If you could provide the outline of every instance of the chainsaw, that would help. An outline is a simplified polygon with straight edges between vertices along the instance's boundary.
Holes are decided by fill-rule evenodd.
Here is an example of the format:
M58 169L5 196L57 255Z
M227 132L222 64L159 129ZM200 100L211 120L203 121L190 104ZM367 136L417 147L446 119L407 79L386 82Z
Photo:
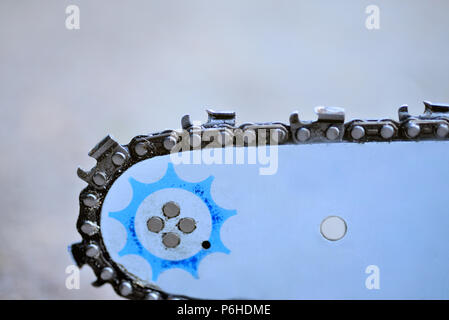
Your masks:
M424 114L417 116L410 115L406 104L398 109L399 119L353 120L346 123L344 109L335 107L317 107L315 121L302 121L297 111L291 114L288 123L277 122L236 124L234 112L207 110L208 120L204 123L193 122L187 114L181 120L181 128L136 136L126 145L121 145L109 134L88 153L98 162L91 170L78 169L77 175L88 184L79 195L80 212L76 226L83 240L71 246L70 251L78 266L89 265L96 275L95 287L109 282L118 295L131 299L170 300L189 299L449 299L449 211L445 194L449 179L449 105L425 102Z

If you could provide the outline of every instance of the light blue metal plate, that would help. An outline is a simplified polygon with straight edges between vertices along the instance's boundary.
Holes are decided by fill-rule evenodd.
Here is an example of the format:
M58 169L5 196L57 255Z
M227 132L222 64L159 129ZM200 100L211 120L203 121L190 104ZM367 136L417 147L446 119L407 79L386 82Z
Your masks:
M449 170L449 142L396 142L359 144L351 143L279 146L277 169L274 175L260 175L261 164L172 164L170 156L158 157L136 164L115 181L104 201L101 218L102 236L112 259L137 276L155 284L168 292L202 298L300 299L449 299L449 213L448 196ZM167 250L161 245L161 234L153 234L146 229L146 219L152 215L161 216L160 205L173 197L180 203L181 217L191 215L197 222L197 229L189 235L181 235L181 246ZM347 223L347 233L340 241L329 241L320 233L320 224L327 216L340 216ZM206 250L199 244L209 239L212 247ZM175 230L176 225L167 221L166 227Z

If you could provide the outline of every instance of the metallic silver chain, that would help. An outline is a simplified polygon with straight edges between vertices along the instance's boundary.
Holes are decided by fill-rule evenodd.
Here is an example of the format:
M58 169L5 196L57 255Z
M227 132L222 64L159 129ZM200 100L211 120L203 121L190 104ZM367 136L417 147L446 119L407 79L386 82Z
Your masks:
M264 140L264 144L298 144L351 142L355 143L376 142L436 140L448 140L449 126L449 105L435 104L424 102L425 110L422 115L413 116L408 113L408 106L399 107L399 120L384 119L378 120L354 120L344 123L344 110L339 108L319 107L315 109L318 116L317 121L301 121L297 112L291 114L288 125L279 122L261 123L247 123L235 126L235 112L216 112L208 109L208 121L200 126L194 126L187 115L181 119L182 130L167 130L153 134L136 136L126 145L120 145L110 136L105 137L88 154L98 161L91 170L87 171L78 168L77 175L89 185L79 194L80 212L77 224L77 228L82 237L82 241L71 246L72 255L79 267L88 263L98 278L92 285L99 286L109 282L119 295L131 299L148 299L152 300L167 299L176 300L189 298L168 293L156 286L139 279L112 260L105 246L101 233L100 218L103 201L109 189L117 178L130 167L139 162L153 157L167 155L182 141L188 141L191 149L208 147L200 136L217 132L222 139L219 146L224 147L239 141L244 145L251 145L256 141Z

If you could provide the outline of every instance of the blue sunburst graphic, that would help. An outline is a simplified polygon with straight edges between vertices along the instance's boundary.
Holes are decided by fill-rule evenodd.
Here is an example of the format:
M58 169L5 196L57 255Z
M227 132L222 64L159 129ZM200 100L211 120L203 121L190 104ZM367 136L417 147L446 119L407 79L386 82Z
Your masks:
M185 181L178 177L175 171L172 163L168 163L167 171L163 177L157 182L148 184L142 183L132 178L128 178L133 190L133 196L131 202L125 209L115 212L110 212L109 216L117 220L122 223L127 231L127 240L125 246L118 254L121 256L133 254L142 256L151 265L152 271L152 280L156 281L160 274L167 269L178 268L188 271L193 277L198 278L198 268L199 264L204 257L215 252L220 252L228 254L231 252L222 242L220 236L220 231L221 227L226 220L237 213L236 210L229 210L219 207L213 200L210 191L211 185L214 178L215 177L211 176L200 182L194 183ZM142 202L151 194L155 192L167 188L177 188L189 191L196 195L205 203L209 210L211 216L212 228L209 240L210 244L210 248L206 249L202 248L195 254L190 257L180 260L168 260L160 258L152 254L142 245L137 236L135 229L135 217L138 209Z

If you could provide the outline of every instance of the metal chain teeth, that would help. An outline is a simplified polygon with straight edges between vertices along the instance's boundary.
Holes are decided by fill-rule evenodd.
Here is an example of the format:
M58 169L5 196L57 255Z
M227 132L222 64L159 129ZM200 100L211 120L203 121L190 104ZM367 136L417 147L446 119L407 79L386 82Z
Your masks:
M97 165L88 171L78 168L78 176L89 184L80 194L80 213L76 227L84 240L71 246L72 254L79 267L87 263L93 269L97 277L94 286L110 283L118 294L129 299L140 299L157 300L164 299L173 300L186 299L187 297L167 293L153 284L146 283L129 273L111 259L106 249L101 235L100 218L102 203L112 183L128 168L138 162L157 156L169 154L171 150L180 143L188 141L188 147L194 149L207 146L211 141L204 141L205 136L219 136L216 147L224 147L240 141L242 145L255 145L256 141L264 140L266 144L301 144L316 143L404 141L433 140L448 139L449 129L449 105L435 104L425 101L425 113L417 117L409 115L407 105L399 108L399 121L389 119L377 120L353 120L344 124L344 109L329 107L317 107L315 111L319 118L315 121L300 121L297 111L291 114L289 125L275 122L265 123L247 123L235 127L235 112L218 112L207 109L208 121L200 126L194 126L187 115L181 119L182 130L167 130L153 134L136 136L128 145L119 145L109 134L89 152L89 156L97 160Z

